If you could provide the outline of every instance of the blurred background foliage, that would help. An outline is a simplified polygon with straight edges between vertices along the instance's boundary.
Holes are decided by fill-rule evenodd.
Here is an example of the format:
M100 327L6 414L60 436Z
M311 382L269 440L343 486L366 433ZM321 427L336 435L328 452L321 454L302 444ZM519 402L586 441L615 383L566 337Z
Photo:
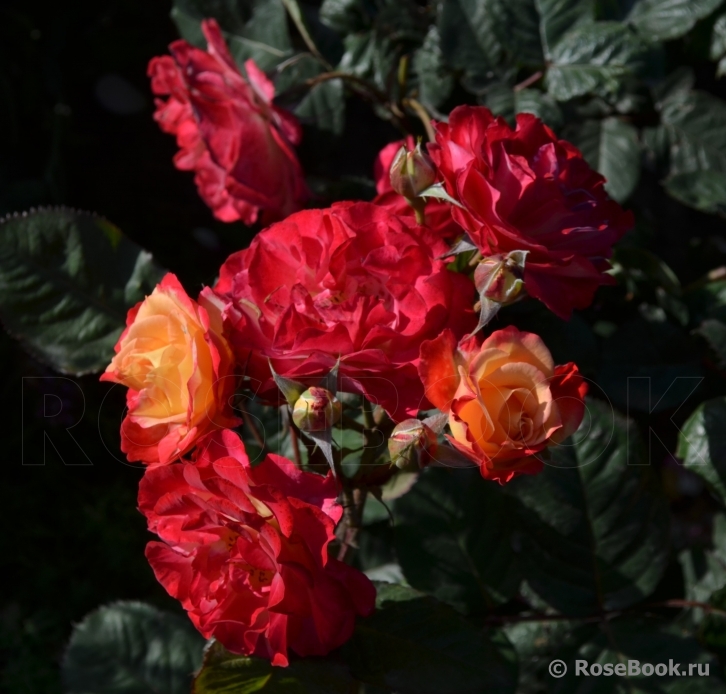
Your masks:
M559 364L573 359L590 380L595 401L612 404L632 421L617 419L616 439L602 469L597 503L622 502L598 521L597 540L606 543L609 532L632 533L638 544L618 556L620 573L598 588L585 575L576 594L564 593L547 561L556 555L566 568L582 562L582 538L536 520L555 516L549 500L568 500L578 518L577 479L560 469L510 485L505 492L474 477L425 474L409 493L392 503L396 527L382 504L369 503L357 563L379 578L405 578L481 623L502 627L520 652L520 686L534 692L550 686L543 669L554 651L609 657L616 641L627 654L653 643L649 658L673 653L675 633L682 653L726 655L723 617L654 609L646 616L627 616L615 624L608 643L593 625L508 623L526 605L584 616L597 609L630 605L648 595L649 605L694 598L724 609L724 572L726 448L726 107L726 12L723 0L393 0L200 0L54 3L6 0L0 8L0 215L40 206L63 205L103 214L163 266L177 273L191 293L211 282L227 254L247 245L256 230L217 222L197 195L191 176L173 169L174 142L154 124L145 65L179 35L199 44L201 17L216 16L238 61L251 56L275 79L280 104L295 111L305 127L300 157L319 206L344 197L373 197L372 163L380 147L407 131L425 135L416 104L438 118L460 103L484 104L512 122L515 112L531 111L581 148L587 160L607 177L610 194L635 212L636 226L619 245L613 261L618 285L601 289L592 307L565 323L530 301L502 310L501 321L540 333ZM134 500L140 471L120 458L117 433L123 407L122 389L98 385L95 375L65 379L1 334L7 447L1 562L6 588L0 601L0 689L13 693L61 692L59 666L72 626L97 605L119 599L141 600L179 612L154 579L142 553L148 536ZM304 82L332 69L357 78L327 80L307 89ZM636 477L618 474L630 452L644 465ZM609 426L595 405L592 441ZM587 456L588 439L582 435L572 455ZM686 468L708 458L698 476ZM577 684L563 679L562 690L576 691ZM554 466L568 467L565 455Z

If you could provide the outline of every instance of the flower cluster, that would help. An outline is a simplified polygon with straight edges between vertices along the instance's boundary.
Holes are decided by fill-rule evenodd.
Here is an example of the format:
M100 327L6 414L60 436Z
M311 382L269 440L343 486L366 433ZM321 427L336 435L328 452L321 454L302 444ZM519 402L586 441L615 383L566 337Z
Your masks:
M159 581L184 607L198 630L236 652L268 658L276 665L288 665L289 650L301 656L326 654L350 638L357 618L373 611L376 590L364 574L344 563L348 528L338 498L357 499L398 470L430 465L477 465L483 477L505 484L517 475L538 473L546 449L560 444L579 427L585 413L586 382L574 363L557 365L541 337L507 326L492 332L487 326L502 305L534 297L562 318L590 304L598 286L609 282L607 257L633 220L603 189L604 180L587 165L579 151L531 115L519 115L515 129L482 107L457 107L447 122L434 124L435 141L425 148L410 138L387 146L376 158L377 197L371 202L339 202L326 209L300 210L307 190L292 147L301 135L294 116L272 105L274 87L250 60L239 72L214 21L202 24L209 46L207 53L180 41L171 46L172 57L155 58L149 67L154 92L169 97L157 102L156 118L164 130L175 133L181 149L176 166L196 170L199 191L220 220L272 223L222 265L217 282L192 300L173 275L167 275L153 293L131 311L104 379L128 386L128 411L121 427L122 447L129 460L146 463L138 504L160 541L148 544L147 556ZM299 433L318 444L337 474L323 475L271 453L252 467L236 429L241 423L232 403L239 392L250 391L269 407L292 407L286 420L297 450ZM374 445L373 472L346 479L336 465L330 429L333 425L376 431L389 440L390 460ZM345 414L351 397L338 399L338 393L354 394L362 402L363 424ZM328 555L333 541L342 543L338 559ZM464 262L450 262L464 251Z

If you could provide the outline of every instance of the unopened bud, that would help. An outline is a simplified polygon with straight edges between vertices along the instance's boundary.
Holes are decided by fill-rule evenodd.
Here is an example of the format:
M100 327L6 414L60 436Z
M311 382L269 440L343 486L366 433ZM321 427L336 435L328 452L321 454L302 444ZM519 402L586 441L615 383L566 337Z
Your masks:
M388 446L391 462L401 469L417 469L423 466L427 454L431 453L436 446L437 437L431 428L418 419L408 419L396 425L388 441Z
M324 431L331 428L340 420L342 413L342 406L339 400L327 389L320 387L311 387L300 396L293 406L292 419L296 426L303 431L311 432Z
M390 170L390 180L393 190L409 200L415 199L419 194L434 184L436 177L436 171L432 161L422 150L419 142L412 152L408 150L405 145L401 147L393 161Z
M524 287L523 275L525 259L527 252L517 250L510 253L483 258L477 266L474 275L475 284L481 300L488 299L503 304L511 303L518 297Z

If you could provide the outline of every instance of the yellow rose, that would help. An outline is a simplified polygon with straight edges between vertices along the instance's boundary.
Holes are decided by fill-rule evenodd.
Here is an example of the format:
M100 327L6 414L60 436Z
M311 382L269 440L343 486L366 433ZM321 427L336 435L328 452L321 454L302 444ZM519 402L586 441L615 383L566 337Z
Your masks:
M493 333L479 345L471 338L457 345L453 334L447 331L437 338L422 345L419 371L429 400L440 410L449 414L450 440L456 449L478 464L484 477L505 483L518 474L539 472L543 464L537 455L547 447L561 441L576 430L583 417L586 386L575 364L555 366L549 350L537 335L510 327Z
M127 327L115 347L116 355L100 379L122 384L129 388L127 396L128 413L121 426L122 449L130 460L148 463L170 462L190 449L199 437L216 428L236 426L239 422L233 415L229 401L235 389L234 362L231 350L223 335L220 309L211 290L203 290L197 303L191 299L173 274L167 274L151 294L127 314Z

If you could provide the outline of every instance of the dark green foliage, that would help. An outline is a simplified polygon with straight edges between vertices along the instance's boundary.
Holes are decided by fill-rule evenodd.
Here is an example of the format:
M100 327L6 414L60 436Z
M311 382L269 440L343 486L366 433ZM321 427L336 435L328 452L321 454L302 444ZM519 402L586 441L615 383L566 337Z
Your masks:
M653 591L663 574L669 555L669 516L665 501L647 465L644 449L636 431L609 408L595 401L588 401L583 423L577 433L554 449L542 473L517 479L506 488L520 501L518 526L521 530L520 552L525 580L538 595L550 605L569 615L586 616L606 610L618 610L639 602Z
M278 104L295 112L305 129L299 156L318 204L373 195L372 163L380 147L407 132L425 135L419 104L440 121L459 103L483 104L514 125L517 113L532 113L581 149L586 160L606 177L608 193L634 211L636 224L613 255L614 286L601 289L592 306L565 323L532 301L504 308L493 327L510 324L541 334L558 364L575 361L589 380L591 398L583 427L545 460L544 472L501 486L481 479L477 470L426 470L404 495L369 502L355 562L371 574L400 582L379 585L379 610L359 623L352 641L325 658L292 659L289 669L231 654L212 642L194 685L196 694L271 692L458 694L465 692L722 692L726 644L726 521L726 226L726 16L722 0L176 0L172 3L67 3L45 8L13 0L0 13L5 60L0 65L0 120L5 143L0 156L0 214L38 210L0 222L0 319L33 356L29 358L4 335L0 345L3 360L7 474L4 500L3 575L9 585L0 604L0 689L22 694L189 691L192 672L201 663L202 641L185 618L138 602L114 603L83 618L95 606L124 598L180 610L163 592L144 560L145 524L134 508L139 472L125 466L116 437L124 399L90 377L38 386L57 374L96 374L105 367L129 308L151 291L165 265L177 273L192 294L213 280L223 258L248 244L256 230L215 222L197 196L190 176L174 171L174 143L153 124L145 64L178 35L202 47L201 19L215 16L239 65L252 57L275 83ZM573 675L576 657L603 664L633 660L711 664L711 677L585 678ZM136 112L123 115L106 110L96 95L98 80L119 73L138 93ZM268 448L290 456L292 447L275 410L246 403L266 432ZM555 657L567 663L568 675L555 680L547 669ZM46 417L45 397L60 398L63 416ZM108 215L128 237L102 217L53 205L76 205ZM245 432L251 458L260 459L261 447ZM345 472L355 474L361 457L352 451Z
M353 675L361 681L403 694L464 694L482 691L501 692L515 692L516 675L507 659L506 644L494 640L458 615L450 608L419 592L399 585L378 583L377 611L370 617L361 620L351 641L343 647Z
M129 240L111 223L94 215L60 208L39 210L0 221L0 317L6 329L33 353L60 372L81 375L102 370L113 355L113 348L126 324L126 312L150 293L164 273L153 261L151 255Z
M413 489L396 502L396 548L405 578L412 586L431 594L464 612L481 613L510 598L517 592L522 576L512 545L513 526L503 519L511 519L516 507L498 486L485 481L476 469L464 470L431 469L422 474Z
M120 602L99 609L89 615L74 629L63 662L63 678L67 694L144 694L161 691L171 694L185 694L189 691L192 673L201 665L201 651L204 641L186 619L173 614L165 613L142 603Z

